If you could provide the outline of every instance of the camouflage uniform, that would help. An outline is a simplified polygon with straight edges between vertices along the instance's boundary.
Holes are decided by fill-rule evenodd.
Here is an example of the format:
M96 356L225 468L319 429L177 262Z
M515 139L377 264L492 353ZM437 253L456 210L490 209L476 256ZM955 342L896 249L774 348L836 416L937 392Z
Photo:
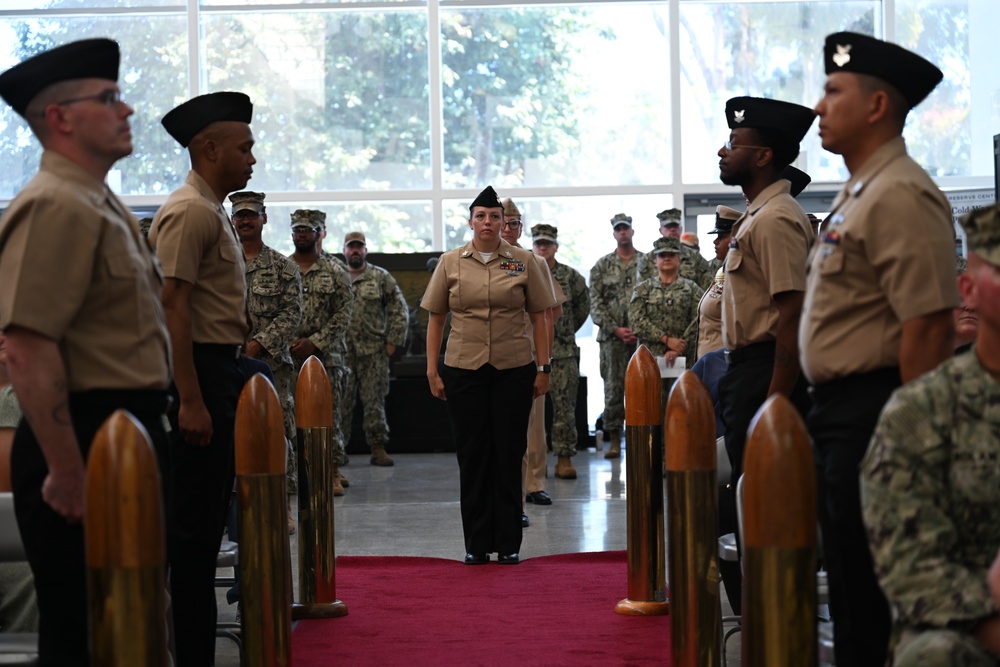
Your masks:
M352 305L352 290L347 272L320 256L310 268L302 274L303 294L303 317L295 338L307 338L319 349L321 359L328 373L331 386L335 420L339 417L343 400L344 374L344 360L347 353L346 336L351 317ZM333 427L336 462L342 464L344 460L344 443L340 427L335 423ZM296 371L302 366L301 360L296 360Z
M615 251L599 259L591 269L589 294L592 320L599 329L597 337L600 353L600 371L604 384L605 405L603 415L604 432L620 432L624 425L624 398L625 372L636 347L627 345L613 334L618 327L629 327L628 308L629 300L635 289L639 252L626 266Z
M678 270L679 276L692 281L704 290L712 284L716 272L710 270L709 265L699 251L682 244L680 252L682 261ZM656 278L658 273L655 261L655 252L651 251L638 257L638 283Z
M555 322L550 393L553 409L553 416L551 436L553 451L556 456L575 456L578 436L575 420L575 411L579 380L579 365L580 349L576 342L576 333L590 315L590 305L587 285L583 276L573 268L557 262L552 270L552 275L566 296L562 316Z
M996 464L1000 448L1000 387L972 353L955 357L895 392L883 411L862 466L862 506L879 582L892 607L894 624L891 644L894 666L997 666L1000 658L986 651L970 634L974 624L1000 611L987 586L987 572L1000 546L1000 467Z
M389 390L389 359L384 346L390 342L398 349L403 349L408 323L408 307L400 289L391 274L382 268L367 263L364 270L352 283L354 299L351 322L347 337L348 353L345 365L345 386L342 415L342 430L344 443L349 443L357 388L359 384L364 417L363 426L368 447L385 446L388 442L389 431L385 413L385 399Z
M287 476L289 493L297 493L297 463L293 445L296 441L294 406L295 372L289 348L296 337L296 330L300 323L303 310L302 281L297 265L273 249L265 245L254 259L248 261L246 269L247 293L247 305L251 323L251 331L248 340L255 340L265 348L258 358L270 367L275 377L276 389L283 412L288 456Z
M712 276L714 281L719 269L723 267L725 262L717 258L713 258L707 262L708 269ZM707 289L706 285L701 287Z

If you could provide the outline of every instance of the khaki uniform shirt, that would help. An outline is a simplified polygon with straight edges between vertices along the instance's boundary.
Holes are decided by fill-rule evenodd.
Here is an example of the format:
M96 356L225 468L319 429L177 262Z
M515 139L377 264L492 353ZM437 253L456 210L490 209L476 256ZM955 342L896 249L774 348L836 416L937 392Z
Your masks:
M804 374L814 384L899 364L902 322L959 305L955 275L954 231L950 204L931 179L907 154L902 137L891 140L878 149L845 185L834 202L833 210L823 223L809 262L808 280L800 326L800 357Z
M813 233L807 217L801 206L790 196L790 182L780 179L764 189L735 224L726 261L726 283L722 298L723 340L727 349L734 350L753 344L775 340L779 312L771 297L779 293L805 290L805 269L808 251L813 239Z
M290 347L302 317L302 283L299 269L296 264L274 249L264 245L257 256L247 262L246 272L248 296L248 309L252 326L249 339L256 340L264 349L272 361L292 366Z
M192 342L242 346L250 329L247 312L244 254L230 219L205 180L192 170L183 185L171 194L155 216L149 232L149 240L163 267L163 272L168 279L179 279L193 285L190 301Z
M443 253L421 300L421 307L433 313L452 313L451 331L446 350L445 363L452 367L475 370L488 363L500 370L524 366L533 360L530 336L524 323L523 313L543 311L556 305L548 278L529 251L515 247L502 240L497 250L485 263L471 241L461 248Z
M156 261L139 233L138 223L125 206L107 187L64 156L47 150L42 157L39 172L11 202L0 222L0 327L19 326L56 341L67 373L67 389L72 392L100 389L164 389L169 385L171 366L169 339L160 296L163 278Z
M699 328L697 357L699 358L710 352L718 350L723 348L722 327L722 298L725 282L725 273L723 268L718 268L713 284L705 292L699 304Z
M642 253L638 251L627 264L614 252L600 258L591 269L589 293L591 310L590 314L594 324L599 327L597 339L599 343L615 340L614 332L618 327L629 327L628 310L630 298L638 282L637 275Z
M350 324L353 305L351 282L347 271L319 256L313 264L302 274L303 296L303 316L295 338L306 338L322 352L321 359L326 367L341 367L347 351L346 335Z

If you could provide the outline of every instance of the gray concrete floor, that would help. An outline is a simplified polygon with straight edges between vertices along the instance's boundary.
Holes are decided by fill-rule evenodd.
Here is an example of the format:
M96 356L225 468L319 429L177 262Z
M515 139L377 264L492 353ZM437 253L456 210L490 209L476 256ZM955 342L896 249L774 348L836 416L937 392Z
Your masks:
M350 464L342 470L351 482L345 496L335 499L336 555L382 555L438 557L462 560L464 552L459 503L458 467L454 453L434 454L393 454L395 467L370 466L366 456L352 456ZM626 550L626 459L605 460L602 453L592 449L580 451L573 461L578 473L577 480L556 479L550 475L555 463L554 456L549 456L550 476L545 487L555 502L549 506L525 505L531 524L526 530L520 554L522 558L564 553ZM231 641L221 638L217 642L217 666L222 667L239 667L239 654ZM740 645L738 632L727 642L728 665L735 667L740 663ZM224 591L219 589L219 620L234 621L236 607L226 604ZM297 598L297 540L291 536L293 580ZM732 614L723 590L722 594L723 614Z

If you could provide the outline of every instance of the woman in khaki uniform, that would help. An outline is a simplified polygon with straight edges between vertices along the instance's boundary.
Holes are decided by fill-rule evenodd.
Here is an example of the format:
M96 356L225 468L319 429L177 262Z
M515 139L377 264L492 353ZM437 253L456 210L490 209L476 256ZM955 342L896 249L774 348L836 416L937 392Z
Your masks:
M556 305L549 282L529 252L506 243L500 236L504 209L493 188L488 186L471 205L469 223L474 239L461 248L444 253L420 302L429 313L427 340L428 357L427 376L433 396L446 400L460 469L461 505L467 564L488 564L491 553L498 553L500 564L518 564L521 539L521 461L525 453L528 418L533 398L548 392L550 366L535 361L523 314L529 312L538 360L547 362L550 356L543 311ZM452 313L450 334L443 367L439 373L438 356L430 351L440 350L446 314Z

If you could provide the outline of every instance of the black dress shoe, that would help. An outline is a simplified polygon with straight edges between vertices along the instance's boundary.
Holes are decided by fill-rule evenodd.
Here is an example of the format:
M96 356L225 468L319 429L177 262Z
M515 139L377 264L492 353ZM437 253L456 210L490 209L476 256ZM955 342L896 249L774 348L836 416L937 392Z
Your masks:
M553 501L551 497L543 490L537 491L528 493L525 498L526 502L533 503L539 505L551 505Z
M478 554L466 553L464 560L465 565L478 565L487 564L490 562L490 558L489 554Z
M530 522L528 517L526 513L522 512L521 523L522 527L525 528L530 526Z
M498 556L498 563L505 565L514 565L519 563L519 557L518 553L504 555L502 554Z

